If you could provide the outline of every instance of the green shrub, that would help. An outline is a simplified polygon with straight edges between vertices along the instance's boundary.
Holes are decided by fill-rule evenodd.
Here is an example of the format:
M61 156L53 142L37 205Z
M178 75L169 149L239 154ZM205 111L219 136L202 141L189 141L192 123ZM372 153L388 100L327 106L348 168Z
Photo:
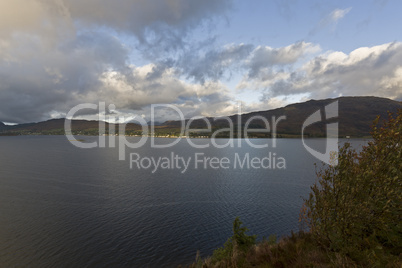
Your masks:
M255 244L256 240L256 235L248 235L245 233L249 230L245 227L241 227L242 223L238 217L236 217L233 223L233 236L228 239L225 243L223 247L217 249L213 252L212 259L212 263L222 262L220 261L232 263L241 262L243 258L249 249Z
M338 156L338 166L330 166L318 172L318 182L312 187L312 191L305 203L303 212L304 218L313 234L323 246L333 251L342 253L360 263L381 266L396 258L402 251L402 134L402 109L394 119L390 114L387 121L383 123L383 127L377 127L379 117L374 123L372 130L373 140L358 153L347 143L340 149Z

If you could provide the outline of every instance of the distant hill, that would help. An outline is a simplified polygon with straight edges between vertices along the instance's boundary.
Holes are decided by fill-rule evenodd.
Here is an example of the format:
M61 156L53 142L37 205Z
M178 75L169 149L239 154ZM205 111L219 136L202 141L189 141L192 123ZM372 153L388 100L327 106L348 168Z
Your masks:
M309 116L319 109L323 112L325 106L335 101L338 101L338 108L339 116L330 122L339 122L339 136L365 136L369 135L373 121L379 114L381 118L387 118L389 112L395 113L402 108L402 103L385 98L373 97L341 97L335 99L313 100L301 103L292 104L282 108L266 111L253 113L243 116L246 118L254 114L258 114L268 118L275 116L286 115L287 119L278 123L278 133L301 134L302 124ZM305 132L312 136L325 134L327 121L314 124L306 128Z
M7 128L7 125L2 122L0 122L0 133L4 130L8 129Z
M300 136L303 123L309 116L318 110L324 111L325 106L335 101L338 101L339 107L339 116L331 121L339 123L339 135L356 137L367 136L370 134L370 128L377 114L386 119L388 111L394 113L399 109L402 109L402 102L376 97L339 97L341 98L318 100L312 100L305 102L292 104L281 108L270 110L254 112L240 115L242 129L245 123L250 117L258 115L268 119L271 124L273 115L277 118L284 115L286 120L279 121L277 131L278 135L285 137ZM64 134L64 119L54 119L43 122L7 126L0 122L0 133L5 134L43 134L60 135ZM87 135L98 135L98 121L76 120L72 120L72 127L73 133ZM178 133L182 121L167 121L161 124L159 122L155 127L157 133L161 133L164 135ZM313 137L326 136L326 124L329 121L323 121L312 124L305 129L305 135ZM205 118L210 121L213 129L217 129L224 128L229 126L227 120L216 118ZM127 133L132 134L141 134L141 126L131 123L126 126ZM198 119L191 122L191 128L205 128L206 124L204 120ZM248 128L260 128L264 127L262 120L253 120ZM236 128L237 126L238 114L230 117ZM106 122L106 131L110 125ZM118 125L114 125L115 129L118 129Z
M58 135L64 135L65 133L64 127L65 119L64 118L60 119L53 119L41 122L36 123L32 123L22 124L10 126L5 126L4 128L0 128L0 132L12 134L16 133L21 134L35 134ZM71 125L73 133L87 135L97 135L98 133L99 121L77 120L72 120ZM140 130L141 126L134 124L130 123L126 125L126 130L134 131ZM109 128L109 123L105 123L105 129L108 130ZM116 124L114 126L116 130L120 127Z
M391 100L386 98L374 97L341 97L333 99L315 100L310 100L306 102L291 104L285 107L271 110L254 112L241 115L242 127L251 116L261 116L267 119L272 125L272 116L278 118L285 114L286 120L279 121L277 132L279 134L291 135L299 136L304 122L309 116L318 110L324 111L324 107L333 102L338 101L339 116L330 122L339 122L339 136L351 136L358 137L370 135L370 130L374 119L379 115L383 118L387 118L388 112L395 113L398 109L402 109L402 102ZM305 129L305 134L311 136L324 136L326 133L326 124L329 121L324 121L313 124ZM221 128L229 126L226 120L215 120L212 118L208 118L213 127ZM205 128L206 124L204 120L194 120L191 125L192 128ZM250 124L249 128L261 128L265 126L262 121L255 120ZM180 126L180 121L167 121L164 126L172 128ZM229 116L234 124L237 124L238 115Z

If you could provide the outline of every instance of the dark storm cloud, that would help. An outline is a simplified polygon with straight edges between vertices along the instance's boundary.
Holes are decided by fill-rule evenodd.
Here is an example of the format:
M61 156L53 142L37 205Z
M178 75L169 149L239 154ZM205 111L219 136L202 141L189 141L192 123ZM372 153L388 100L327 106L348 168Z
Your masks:
M167 52L175 51L185 45L187 36L190 31L205 22L211 21L216 16L221 16L221 14L230 8L232 4L232 0L168 0L138 0L134 1L122 0L113 1L103 0L73 0L69 1L63 1L65 5L69 10L72 17L77 19L82 25L101 25L115 29L118 31L135 35L139 42L138 49L151 58L161 57Z
M98 79L107 68L119 69L125 65L127 53L126 49L112 37L91 32L78 35L76 39L60 44L59 48L48 51L46 46L31 47L30 37L7 52L14 56L14 60L0 60L0 75L2 83L0 85L0 99L2 103L2 120L10 122L26 122L47 119L53 111L63 111L79 102L89 92L98 90L102 85Z

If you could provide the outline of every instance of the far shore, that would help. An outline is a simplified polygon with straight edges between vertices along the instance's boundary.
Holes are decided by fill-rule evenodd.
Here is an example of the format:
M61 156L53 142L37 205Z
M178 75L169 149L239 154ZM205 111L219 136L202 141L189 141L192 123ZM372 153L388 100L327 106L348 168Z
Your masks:
M119 134L111 135L106 134L100 135L91 135L79 134L75 134L72 136L91 137L97 137L106 136L108 137L113 136L117 137L121 136L128 137L142 137L157 138L176 139L180 138L187 139L187 138L194 139L212 139L212 137L206 136L201 136L197 137L191 136L168 136L160 135L162 136L148 135L117 135ZM253 136L249 137L233 137L233 139L301 139L302 137L301 135L281 134L276 137L257 137ZM15 136L65 136L65 134L47 134L35 133L29 134L7 133L0 133L0 137ZM348 139L371 139L371 136L363 136L359 137L355 136L341 136L339 137L331 137L329 138ZM309 136L305 135L303 139L325 139L328 137L322 136ZM229 139L232 137L215 137L215 139ZM74 139L78 141L82 141L82 139Z

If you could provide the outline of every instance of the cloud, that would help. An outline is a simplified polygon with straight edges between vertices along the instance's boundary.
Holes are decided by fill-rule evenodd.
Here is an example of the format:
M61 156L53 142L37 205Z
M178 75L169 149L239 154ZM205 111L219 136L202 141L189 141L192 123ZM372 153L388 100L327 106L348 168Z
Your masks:
M23 123L43 120L56 116L62 116L74 106L80 103L97 103L104 100L109 104L115 104L118 110L126 110L144 113L149 110L150 104L165 103L175 104L183 108L186 115L217 115L230 104L231 100L228 90L224 85L218 82L206 81L203 85L184 82L178 78L179 71L172 67L169 62L136 66L126 63L130 51L114 36L96 32L87 32L78 35L76 38L60 44L57 49L48 50L46 45L32 37L23 35L19 39L18 45L9 47L0 61L0 98L2 105L0 112L0 121Z
M188 51L179 58L175 65L180 72L188 79L192 79L197 82L203 83L208 80L218 81L223 78L230 78L233 72L240 73L247 71L247 75L244 79L254 78L254 77L267 75L275 68L287 66L291 65L303 59L306 55L313 54L320 51L320 47L311 43L302 42L298 42L287 46L278 48L274 48L267 46L258 46L256 47L252 44L230 44L226 45L221 48L213 48L203 52L195 50Z
M312 36L316 34L320 31L328 27L328 26L332 26L332 31L336 30L337 23L349 13L352 9L352 7L348 7L350 8L342 9L337 8L332 11L322 19L321 19L315 27L309 32L309 36Z
M272 48L267 46L259 46L253 50L250 56L251 57L247 60L246 64L249 69L248 78L252 78L263 75L266 71L270 72L271 68L274 66L282 66L292 64L298 61L307 54L318 52L320 49L320 47L311 43L302 42L298 42L285 47L276 48Z
M202 85L185 82L175 76L176 70L173 68L165 68L162 72L153 63L142 67L130 66L132 73L132 78L135 84L128 81L126 75L116 72L106 72L102 77L102 85L101 90L95 97L91 92L81 97L93 102L99 99L109 100L108 102L115 104L117 109L129 109L149 115L148 113L150 104L173 104L180 108L186 117L190 117L198 115L209 116L216 116L221 114L223 109L231 104L232 99L226 86L219 82L208 81ZM154 72L158 72L158 76L154 76ZM149 79L150 75L154 78Z
M230 0L217 1L213 0L200 1L196 0L172 0L138 1L120 0L115 1L97 0L80 1L76 0L34 0L30 1L16 0L14 1L0 1L0 83L0 121L15 122L19 123L43 120L56 115L62 115L77 103L102 101L108 98L114 101L122 109L140 109L154 102L177 103L190 99L198 100L197 94L207 91L207 87L213 87L208 83L201 85L184 83L175 76L180 72L172 67L173 63L164 59L155 64L134 68L128 60L135 47L123 43L126 38L136 38L141 55L156 54L149 58L167 57L167 50L174 50L182 46L187 35L195 28L223 14L232 5ZM216 99L224 102L228 99L224 90L220 86ZM129 88L133 89L129 93L137 95L121 97L118 93ZM149 70L143 76L144 68ZM111 79L110 74L116 78Z
M92 27L104 26L136 37L139 42L138 48L152 58L160 56L161 52L174 51L183 47L186 43L186 37L193 29L220 16L231 7L232 0L205 0L201 1L195 0L155 0L151 1L147 0L138 0L134 1L124 0L118 0L111 2L107 0L71 0L62 2L79 26L94 26Z
M343 9L336 9L331 12L328 17L329 21L333 23L336 23L341 19L348 13L349 13L352 8L350 6L349 8Z
M194 0L155 0L151 1L145 0L116 0L112 2L105 0L32 0L30 1L18 0L0 2L0 33L11 33L16 31L29 32L34 32L43 31L50 28L55 21L62 20L64 24L69 21L77 25L85 28L102 26L133 34L143 41L146 41L149 33L160 36L162 31L168 30L179 31L183 34L187 31L197 26L204 21L211 20L215 16L219 16L225 11L231 7L231 0L206 0L202 1Z
M77 103L77 96L99 89L100 84L99 77L106 69L124 70L128 50L114 37L96 33L79 34L76 39L70 40L60 44L58 49L48 49L48 46L36 38L28 35L22 35L14 39L14 44L2 52L0 63L0 99L2 106L0 113L1 120L13 122L23 122L36 121L48 118L51 111L65 111Z
M176 65L187 78L191 78L198 82L205 83L205 81L210 79L216 81L222 78L226 73L235 68L239 68L243 64L245 59L249 56L255 46L251 44L229 44L220 49L211 49L201 55L198 51L191 50L181 56Z
M40 52L37 57L30 55L31 62L21 61L0 63L0 98L2 105L0 112L1 120L9 122L28 122L44 120L56 115L61 117L74 106L80 103L97 103L104 100L107 104L114 104L118 110L130 110L137 113L148 113L150 104L167 103L174 104L182 107L186 116L201 115L219 115L222 109L229 105L232 99L226 86L218 82L208 81L201 85L184 82L176 76L177 70L171 67L150 64L142 66L126 65L125 60L127 55L124 47L110 36L106 41L104 35L95 37L82 36L72 43L65 44L60 51L49 53L44 57ZM68 59L64 57L64 53L69 55ZM102 38L102 42L98 42L97 38Z
M130 1L124 0L117 0L112 2L105 0L89 0L85 1L75 0L63 1L65 6L70 10L71 15L84 23L88 23L98 25L106 25L113 28L131 32L139 36L143 34L148 29L157 30L161 23L169 26L181 28L188 28L196 26L201 21L210 18L210 15L215 15L220 13L230 6L230 0L219 1L207 0L203 1L191 0L172 0L168 1L162 0L153 0L155 1L143 0Z
M341 52L327 52L313 58L296 70L290 71L282 71L272 72L271 79L267 82L260 78L257 78L249 84L263 91L262 100L285 95L289 96L300 94L305 94L312 98L322 98L335 97L347 95L352 96L378 96L402 100L401 68L402 56L402 43L389 43L377 46L359 48L348 54Z
M290 71L296 63L300 64L305 58L315 54L321 50L320 46L310 43L302 42L298 42L284 47L274 48L267 46L259 46L254 49L245 60L243 64L244 71L246 72L243 76L242 80L238 83L236 87L238 90L251 89L259 90L268 88L274 85L277 81L286 80L292 75Z
M141 66L132 65L128 61L130 50L117 38L109 33L94 31L87 31L65 40L61 40L53 47L43 40L31 35L18 34L7 40L14 43L1 52L5 54L0 61L0 77L3 82L0 86L0 99L5 103L0 114L0 121L15 122L26 122L43 120L55 116L61 116L78 103L106 101L115 105L120 111L138 111L146 114L151 104L162 103L172 103L184 109L186 116L202 115L206 116L231 114L236 112L234 104L235 98L233 94L220 80L231 72L246 73L244 81L252 82L258 87L261 80L268 86L280 78L285 79L289 74L284 71L277 71L285 66L291 66L309 54L319 51L319 46L310 43L300 42L285 47L273 48L266 46L255 47L251 44L228 44L223 47L186 52L178 59L169 59ZM258 107L258 104L253 104L249 107ZM248 82L243 87L249 86Z
M140 52L144 58L152 60L164 58L167 53L174 53L184 48L194 46L191 34L194 30L209 25L216 19L225 15L232 5L232 0L205 0L201 1L195 0L155 0L151 1L145 0L118 0L111 2L107 0L32 0L28 1L20 0L13 1L0 1L0 43L21 34L34 36L50 46L57 46L58 42L74 38L81 31L104 31L109 32L113 31L118 35L125 36L126 40L130 40L130 45Z
M217 46L214 38L204 40L192 39L193 30L225 14L233 2L228 0L154 0L118 1L94 0L33 0L29 0L0 1L0 121L23 123L44 120L63 115L74 106L80 103L105 101L116 106L116 112L123 114L137 113L147 117L150 112L150 104L167 103L177 105L184 113L186 117L227 115L236 113L236 93L221 81L241 79L236 88L261 94L261 102L249 103L244 111L269 109L288 103L295 96L318 98L346 95L372 95L401 99L402 43L391 43L373 47L359 48L348 54L341 52L322 52L319 45L302 41L282 47L245 43ZM334 25L349 12L351 8L334 10L323 20L322 25ZM170 113L160 112L158 120L169 119ZM132 60L137 53L144 62L138 63Z

